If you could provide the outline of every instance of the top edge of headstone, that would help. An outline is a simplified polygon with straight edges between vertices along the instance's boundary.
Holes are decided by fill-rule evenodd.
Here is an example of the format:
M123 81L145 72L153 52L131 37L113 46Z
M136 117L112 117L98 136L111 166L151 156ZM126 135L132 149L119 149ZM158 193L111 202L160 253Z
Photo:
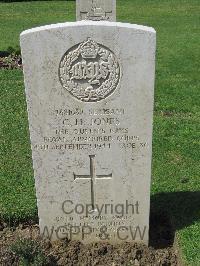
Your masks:
M38 31L43 31L47 30L54 29L67 26L73 27L78 26L103 26L127 28L133 28L137 30L142 31L154 33L156 33L155 29L151 27L141 25L126 23L117 22L101 21L95 22L97 21L78 21L76 22L70 22L53 24L37 27L26 30L21 33L20 36L21 37L28 34L33 33L40 32Z

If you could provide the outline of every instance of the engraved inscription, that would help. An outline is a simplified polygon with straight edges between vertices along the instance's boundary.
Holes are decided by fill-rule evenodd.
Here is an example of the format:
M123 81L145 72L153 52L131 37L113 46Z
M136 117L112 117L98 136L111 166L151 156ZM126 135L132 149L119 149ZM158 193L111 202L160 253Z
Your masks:
M120 76L120 67L117 59L113 52L104 46L94 41L89 37L87 40L81 43L76 45L66 52L61 60L59 67L59 73L60 81L63 87L72 95L77 99L86 102L97 102L102 100L109 96L116 88L119 82Z
M112 178L112 173L108 175L97 175L96 172L94 158L95 160L95 155L89 155L90 161L90 175L76 175L74 172L74 180L79 179L90 179L91 183L91 199L92 211L96 210L95 209L95 200L96 188L95 183L96 185L96 179L108 179Z
M149 145L145 139L141 139L139 135L134 135L131 131L129 127L123 127L122 124L124 117L126 114L126 109L118 107L114 108L103 108L99 109L93 108L87 109L76 107L71 109L65 108L57 108L50 111L51 115L55 118L54 123L53 131L42 137L40 142L36 143L33 147L34 150L46 151L54 150L80 151L84 150L94 154L98 151L102 150L106 151L110 150L114 146L118 146L122 150L130 151L131 161L136 159L135 153L143 150L148 149Z

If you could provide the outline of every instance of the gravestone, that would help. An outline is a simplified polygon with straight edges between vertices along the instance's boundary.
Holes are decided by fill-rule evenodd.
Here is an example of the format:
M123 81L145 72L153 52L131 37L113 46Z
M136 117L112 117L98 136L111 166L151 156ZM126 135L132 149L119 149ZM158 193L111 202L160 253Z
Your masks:
M77 21L82 20L89 20L98 21L103 20L112 21L116 21L116 0L76 0L76 15Z
M76 22L57 24L35 28L23 32L20 39L22 52L32 152L39 219L40 231L43 236L53 240L65 238L80 240L84 242L100 241L105 240L112 242L131 241L139 241L148 244L151 169L152 129L155 55L155 43L156 35L154 29L143 26L103 21L81 21Z

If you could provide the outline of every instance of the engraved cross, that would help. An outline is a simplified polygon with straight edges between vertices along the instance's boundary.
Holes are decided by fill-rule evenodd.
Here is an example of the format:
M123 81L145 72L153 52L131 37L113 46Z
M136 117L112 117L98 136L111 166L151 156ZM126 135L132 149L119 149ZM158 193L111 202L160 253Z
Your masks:
M96 193L96 180L99 179L105 180L106 179L111 179L112 177L112 173L107 175L98 175L96 174L95 161L95 155L89 155L90 161L90 174L88 175L76 175L74 172L74 180L79 179L90 179L91 187L91 199L92 211L96 210L95 209Z

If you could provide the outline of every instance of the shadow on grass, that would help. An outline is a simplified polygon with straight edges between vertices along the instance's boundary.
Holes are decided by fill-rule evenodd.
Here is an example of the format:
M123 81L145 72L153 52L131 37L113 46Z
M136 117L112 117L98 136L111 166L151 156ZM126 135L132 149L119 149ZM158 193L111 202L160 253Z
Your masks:
M10 55L10 52L6 51L0 51L0 57L6 57Z
M0 57L7 57L12 54L17 55L21 55L21 48L19 46L15 47L9 46L5 51L1 51L0 49Z
M150 227L150 246L157 248L165 248L173 245L176 231L177 230L184 228L192 224L196 221L200 220L200 191L195 192L176 192L162 193L156 194L151 197Z

